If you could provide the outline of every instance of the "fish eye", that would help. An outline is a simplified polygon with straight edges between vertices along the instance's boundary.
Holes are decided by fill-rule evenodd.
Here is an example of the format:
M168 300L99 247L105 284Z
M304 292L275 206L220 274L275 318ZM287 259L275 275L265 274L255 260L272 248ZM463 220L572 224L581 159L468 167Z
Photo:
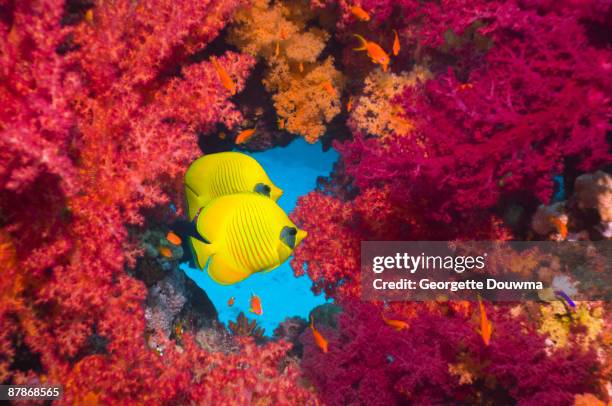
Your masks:
M294 227L285 226L281 231L280 236L280 240L287 246L292 249L294 249L296 240L297 229Z
M271 191L271 187L262 183L257 183L254 188L254 192L270 197Z

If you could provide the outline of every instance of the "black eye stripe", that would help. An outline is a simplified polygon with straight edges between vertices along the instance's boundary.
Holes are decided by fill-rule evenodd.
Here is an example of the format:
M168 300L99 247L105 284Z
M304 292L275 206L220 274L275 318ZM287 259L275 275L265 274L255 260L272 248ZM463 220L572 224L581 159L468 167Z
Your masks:
M292 227L285 226L281 231L280 238L283 243L287 246L292 249L295 248L295 243L297 231L296 228Z

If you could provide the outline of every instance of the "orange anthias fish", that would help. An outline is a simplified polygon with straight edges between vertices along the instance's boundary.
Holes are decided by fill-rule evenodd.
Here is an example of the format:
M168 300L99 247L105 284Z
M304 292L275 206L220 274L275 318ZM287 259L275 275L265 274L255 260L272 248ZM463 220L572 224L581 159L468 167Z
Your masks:
M276 43L275 52L275 57L278 57L280 53L280 46L279 42Z
M178 235L171 231L169 231L166 236L167 241L176 246L181 245L182 240L181 239Z
M492 323L488 319L486 313L485 308L480 298L479 297L480 319L481 334L484 343L487 347L489 345L492 332Z
M336 95L336 91L331 82L331 81L327 80L329 81L325 81L322 85L326 92L332 97Z
M172 251L167 247L159 247L158 250L159 252L163 257L170 258L172 257Z
M322 353L327 353L328 351L328 342L319 331L315 328L314 323L314 319L312 315L311 315L310 319L311 319L310 327L313 333L313 337L317 346L324 352Z
M358 51L365 50L373 62L381 65L384 71L386 71L390 60L389 56L384 50L384 49L374 42L368 41L364 38L357 34L353 35L360 40L362 44L360 47L353 49Z
M401 320L389 319L385 318L384 314L382 317L384 322L391 327L398 331L404 330L405 329L409 327L409 324L406 322Z
M370 19L370 15L361 7L357 5L358 6L353 6L351 9L351 13L358 19L362 21L369 21Z
M400 48L400 44L398 35L396 30L394 30L394 40L392 50L394 56L396 56L399 54Z
M235 297L230 297L228 301L228 306L231 307L234 305L235 301Z
M299 67L299 71L302 72L304 71L304 67L303 62L300 62L298 66Z
M256 295L252 294L251 297L250 303L250 307L249 311L259 316L263 315L263 311L261 302L260 298Z
M254 128L250 129L244 130L237 135L235 142L237 144L239 144L243 143L253 136L253 135L257 129Z
M564 241L567 237L568 233L567 225L558 217L552 216L548 220L556 227L557 231L561 236Z
M350 96L348 101L347 104L347 112L351 112L353 105L353 98L354 97Z
M236 95L236 85L227 72L218 62L216 58L212 56L211 61L219 76L220 80L222 84L226 89L230 91L231 95Z
M279 36L281 40L283 40L287 39L287 35L284 29L282 27L279 31Z
M93 23L93 19L94 15L93 13L93 9L89 9L85 14L84 19L89 23Z

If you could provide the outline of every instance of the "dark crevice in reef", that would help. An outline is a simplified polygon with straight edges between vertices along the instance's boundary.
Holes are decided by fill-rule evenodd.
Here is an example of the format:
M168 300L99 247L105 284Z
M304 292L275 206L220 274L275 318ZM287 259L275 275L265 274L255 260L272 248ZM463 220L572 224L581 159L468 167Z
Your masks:
M44 372L40 357L40 354L31 351L31 350L24 341L22 335L16 335L12 341L12 347L14 348L15 354L10 365L9 370L14 371L20 371L25 372L32 371L38 374L40 374ZM9 380L8 382L2 382L2 384L12 384Z
M209 60L211 56L220 56L229 51L238 53L241 51L239 49L232 45L227 41L228 31L229 25L223 29L213 41L209 43L202 49L196 52L188 58L188 63L198 63L207 60Z
M94 4L93 0L66 0L64 7L64 12L61 21L61 25L64 26L76 25L85 18L87 11L93 8Z

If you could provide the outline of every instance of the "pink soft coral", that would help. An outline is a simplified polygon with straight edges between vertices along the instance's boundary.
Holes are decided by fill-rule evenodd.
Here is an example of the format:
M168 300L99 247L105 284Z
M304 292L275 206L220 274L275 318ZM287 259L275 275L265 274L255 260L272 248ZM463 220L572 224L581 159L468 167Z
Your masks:
M485 346L476 330L476 322L469 318L470 313L459 311L452 305L418 306L416 314L411 316L357 301L343 302L343 311L339 317L337 331L320 326L321 331L329 341L329 353L324 353L314 344L311 332L307 330L302 336L304 347L303 369L321 393L323 400L332 405L362 403L371 405L416 404L472 404L484 399L492 399L505 404L536 405L570 405L575 394L596 390L596 381L589 371L596 366L594 354L582 352L577 348L548 355L544 341L523 318L514 318L506 307L486 309L494 324L494 331L490 346ZM410 324L408 328L398 331L385 324L381 314L387 311L387 317L404 319ZM464 371L462 380L456 370Z
M228 402L268 401L306 403L313 395L296 384L297 368L281 366L289 346L280 342L261 348L245 341L237 354L211 354L197 347L185 333L180 350L175 342L159 337L165 357L147 347L143 302L147 294L144 284L126 273L125 266L133 260L134 244L129 240L126 225L143 223L142 209L172 201L180 208L179 182L188 163L199 154L196 131L208 129L220 121L231 127L241 119L210 62L191 63L187 57L213 40L238 2L210 2L97 3L76 28L60 28L63 1L31 0L1 4L10 18L1 19L2 74L6 79L1 83L0 185L5 191L0 198L0 257L4 265L0 287L0 318L2 322L0 375L3 382L35 384L44 381L64 385L63 404L94 402L117 404L219 401L227 395ZM230 52L218 58L241 90L254 60L249 56ZM25 364L13 356L18 351Z

